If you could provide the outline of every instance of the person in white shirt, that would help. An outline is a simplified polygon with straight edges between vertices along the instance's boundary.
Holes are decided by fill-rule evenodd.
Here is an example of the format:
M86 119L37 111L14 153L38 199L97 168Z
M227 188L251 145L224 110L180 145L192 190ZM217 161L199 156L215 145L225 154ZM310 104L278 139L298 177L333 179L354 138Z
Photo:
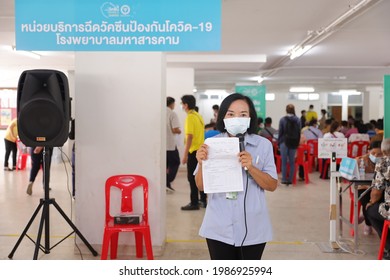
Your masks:
M340 123L336 121L335 121L331 124L330 131L324 134L323 138L345 138L345 135L339 131L340 127Z
M341 128L341 127L339 122L335 121L331 124L330 131L324 134L323 138L345 138L345 135L338 130ZM328 167L326 168L325 169L326 164L325 163L325 162L330 159L325 159L324 157L323 162L323 169L320 176L321 179L329 179L328 171L329 171L329 165L327 165Z
M177 114L173 110L175 106L175 99L171 97L167 97L167 138L166 147L167 153L166 157L167 163L167 169L166 186L168 190L174 191L171 185L175 178L177 174L178 169L180 165L180 159L178 150L176 146L175 135L181 133L180 125L179 120Z

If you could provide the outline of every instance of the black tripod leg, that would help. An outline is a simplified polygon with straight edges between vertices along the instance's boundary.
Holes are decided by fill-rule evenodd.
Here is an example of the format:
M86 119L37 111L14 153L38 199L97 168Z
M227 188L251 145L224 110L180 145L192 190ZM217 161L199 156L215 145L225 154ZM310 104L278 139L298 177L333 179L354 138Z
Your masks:
M18 240L10 254L9 253L8 258L12 259L14 254L16 251L22 240L26 234L28 230L33 222L35 218L44 204L44 202L45 201L41 200L39 205L37 207L35 211L29 221L21 235Z
M57 201L53 200L52 203L58 211L67 222L81 239L84 243L89 249L94 256L97 256L98 254L89 243L77 228L73 223L67 216L66 214L60 207L56 202Z
M42 237L43 227L46 222L45 219L46 221L48 206L50 206L46 203L44 203L44 205L40 222L37 238L35 245L36 245L35 248L33 259L36 260L37 260L40 246L41 239ZM48 251L47 252L48 248L45 248L45 253L50 253L50 250Z

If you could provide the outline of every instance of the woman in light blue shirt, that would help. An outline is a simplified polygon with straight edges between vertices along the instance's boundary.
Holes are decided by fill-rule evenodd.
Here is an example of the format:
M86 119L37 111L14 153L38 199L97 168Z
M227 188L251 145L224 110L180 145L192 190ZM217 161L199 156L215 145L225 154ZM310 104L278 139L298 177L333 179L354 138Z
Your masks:
M251 99L238 93L234 93L225 98L221 104L217 122L217 129L222 133L214 137L236 137L243 134L245 149L237 155L237 160L241 161L243 176L243 191L234 193L208 193L208 202L204 219L199 234L206 239L211 259L261 259L266 243L272 239L272 229L265 197L265 191L274 191L277 186L277 174L274 161L273 148L270 141L256 134L257 124L257 115ZM207 160L208 146L204 143L197 152L198 167L196 173L196 181L198 189L203 191L202 168L202 162Z

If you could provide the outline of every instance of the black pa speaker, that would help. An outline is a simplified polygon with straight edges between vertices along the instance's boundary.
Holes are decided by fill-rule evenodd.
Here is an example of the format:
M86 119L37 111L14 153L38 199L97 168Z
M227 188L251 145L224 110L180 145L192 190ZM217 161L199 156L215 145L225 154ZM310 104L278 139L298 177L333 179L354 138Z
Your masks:
M50 70L38 69L36 70L27 70L22 73L19 79L17 93L17 100L18 132L20 140L27 146L33 147L37 146L56 147L62 146L67 140L69 134L70 112L70 104L68 80L65 74L56 70Z

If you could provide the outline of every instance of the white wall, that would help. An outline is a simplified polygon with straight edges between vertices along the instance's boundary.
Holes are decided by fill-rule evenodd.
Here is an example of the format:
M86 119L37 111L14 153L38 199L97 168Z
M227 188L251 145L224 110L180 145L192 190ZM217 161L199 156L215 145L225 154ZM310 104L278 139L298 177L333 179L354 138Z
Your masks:
M373 119L376 120L384 117L384 104L383 91L383 87L367 87L367 92L365 95L364 104L366 104L369 106L363 106L363 117L365 121L366 122L367 122Z
M165 147L166 137L165 120L166 116L165 85L165 57L162 53L110 52L91 53L87 52L77 52L75 62L75 79L76 159L76 224L81 232L91 244L102 244L105 202L104 198L104 188L105 180L110 176L120 174L139 174L145 176L149 182L149 216L150 220L153 246L158 249L163 245L165 238L165 176L166 154ZM121 236L119 243L124 243ZM132 239L128 241L134 243Z
M175 100L175 108L174 110L178 115L181 126L182 133L176 137L177 145L179 152L181 158L183 158L184 142L184 124L186 116L186 112L181 109L181 97L184 95L192 95L194 87L194 69L190 68L167 68L166 73L166 96L172 96ZM164 101L164 105L166 106L166 101Z

